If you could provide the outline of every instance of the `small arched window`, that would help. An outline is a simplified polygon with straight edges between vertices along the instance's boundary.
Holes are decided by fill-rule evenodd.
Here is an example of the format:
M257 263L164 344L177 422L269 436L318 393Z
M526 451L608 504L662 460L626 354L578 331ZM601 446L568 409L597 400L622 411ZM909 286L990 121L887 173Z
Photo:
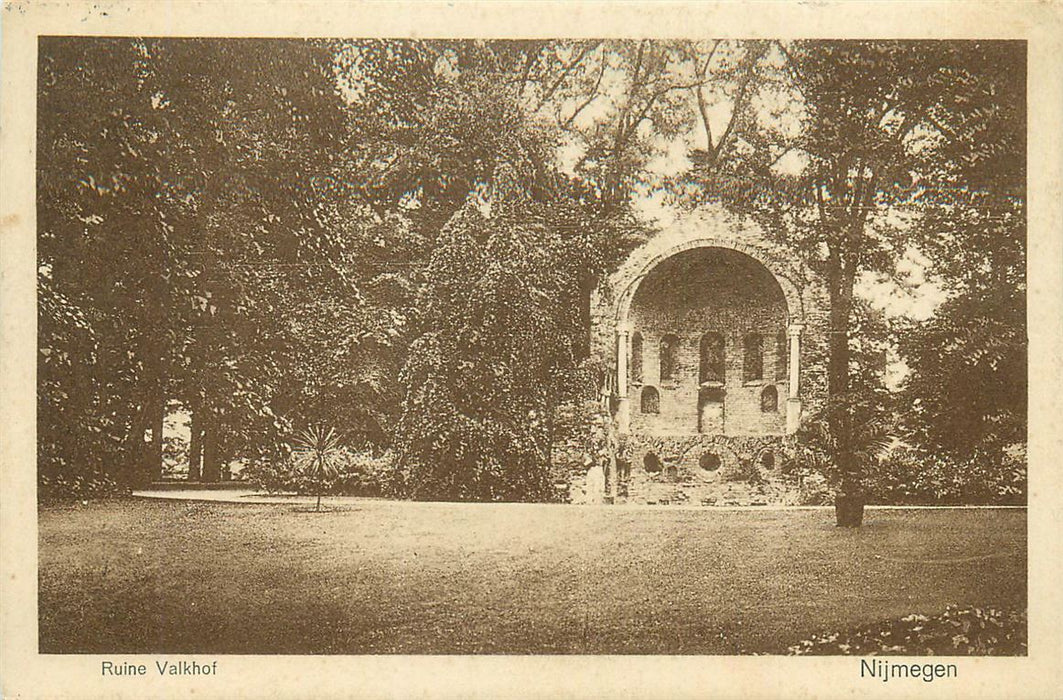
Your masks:
M761 334L751 333L745 336L744 341L743 381L747 382L763 380L763 346Z
M659 356L660 364L660 378L661 382L670 381L676 379L678 371L678 354L679 340L677 336L670 334L665 336L661 339Z
M662 463L655 453L649 451L644 457L643 463L645 471L652 473L657 473L661 471L663 467Z
M642 388L640 406L642 414L659 414L660 410L660 400L658 390L652 386L647 386Z
M785 381L788 377L788 349L787 336L785 331L778 331L776 335L775 369L776 381Z
M718 333L711 332L703 335L700 342L699 383L712 382L723 382L725 371L725 344L724 337Z
M761 393L761 411L765 413L773 413L778 411L778 391L774 385L767 385Z
M643 341L641 333L635 331L631 337L631 383L641 384L643 380Z

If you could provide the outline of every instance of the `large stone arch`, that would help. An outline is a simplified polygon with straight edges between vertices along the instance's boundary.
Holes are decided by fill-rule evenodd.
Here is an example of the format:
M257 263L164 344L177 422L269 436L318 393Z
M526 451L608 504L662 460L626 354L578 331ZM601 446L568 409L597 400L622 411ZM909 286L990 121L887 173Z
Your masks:
M769 240L755 223L718 210L709 210L684 216L664 228L630 255L595 293L593 304L596 309L596 341L611 369L607 378L610 393L617 398L615 417L620 434L628 434L630 426L630 387L628 365L629 342L633 327L632 309L641 285L667 262L690 251L717 249L721 254L740 258L763 273L764 279L774 283L784 315L788 364L785 394L784 431L789 434L797 430L801 412L799 393L800 337L808 317L815 312L807 307L810 292L808 275L802 266Z
M749 244L735 241L725 241L709 236L701 236L676 243L663 250L654 252L646 259L640 260L634 259L629 261L635 269L621 270L617 276L620 287L616 291L614 318L617 328L626 327L633 299L642 281L657 267L670 258L684 252L700 248L719 248L738 252L750 258L768 271L779 286L786 301L789 324L802 324L804 316L804 306L801 293L797 287L783 271L779 265Z

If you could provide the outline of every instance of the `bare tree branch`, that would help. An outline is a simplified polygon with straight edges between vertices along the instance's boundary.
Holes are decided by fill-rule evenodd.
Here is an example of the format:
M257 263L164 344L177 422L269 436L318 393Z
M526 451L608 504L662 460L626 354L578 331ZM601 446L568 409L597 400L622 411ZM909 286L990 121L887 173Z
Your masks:
M579 65L590 52L597 49L602 42L598 41L588 45L584 45L577 56L567 63L563 63L563 68L561 72L542 97L538 109L551 99L570 74L575 67Z
M594 86L588 96L564 122L561 127L567 130L578 115L598 97L598 92L606 70L608 63L604 55L601 61L601 67Z
M700 70L696 66L696 56L695 59L695 66L696 76L703 82L693 89L696 96L699 111L707 141L707 150L713 158L715 156L712 132L710 121L708 115L708 107L702 90L707 73L709 65L714 55L722 40L716 39L706 59L704 64Z
M749 85L751 84L757 64L766 52L769 45L763 43L759 48L747 61L746 71L741 80L735 98L730 118L724 132L715 148L713 149L712 156L714 160L718 159L726 147L729 139L732 135L738 119L745 107Z

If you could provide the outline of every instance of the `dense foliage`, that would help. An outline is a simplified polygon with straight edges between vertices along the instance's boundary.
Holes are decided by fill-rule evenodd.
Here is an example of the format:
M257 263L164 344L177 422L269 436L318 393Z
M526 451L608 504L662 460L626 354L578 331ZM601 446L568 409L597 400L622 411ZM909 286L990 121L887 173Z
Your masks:
M64 501L72 499L78 500L123 495L127 494L128 490L103 471L96 472L74 471L69 474L61 470L41 475L38 481L38 496L41 501Z
M337 349L374 337L373 321L352 282L352 260L364 239L343 181L335 176L342 152L331 138L342 125L342 103L333 87L331 48L310 42L91 39L52 39L42 43L38 170L39 342L41 381L39 421L41 471L103 469L129 484L157 477L162 466L162 423L173 402L191 412L193 473L217 480L225 460L271 450L274 435L315 411L315 385L291 382L309 358L318 358L318 375L358 384L354 367L337 362ZM344 308L329 310L345 322L321 324L339 332L314 336L300 325L309 316L321 317L325 299ZM333 402L328 411L342 410L342 402Z
M977 451L962 457L950 453L921 446L897 445L869 466L865 476L865 488L870 503L902 505L1025 505L1027 497L1026 451L1024 443L1017 443L1005 450L988 452Z
M379 453L368 451L355 451L346 447L340 447L331 455L332 469L327 476L312 474L293 456L262 459L250 463L244 468L243 476L249 484L269 493L292 493L304 495L335 495L376 497L394 495L394 455L386 450Z
M931 616L912 614L900 619L863 627L851 631L820 634L789 647L789 653L795 655L836 655L841 654L865 656L878 654L928 656L1023 656L1028 653L1027 630L1027 615L1025 611L972 608L949 606L943 614Z
M744 122L741 137L746 153L727 159L711 158L695 164L687 191L692 202L720 201L755 218L824 278L830 300L827 372L826 446L843 491L858 493L868 461L866 420L846 409L873 400L856 376L854 344L859 316L858 282L869 273L900 279L898 264L914 249L933 257L932 270L957 294L942 306L931 322L914 326L902 340L913 374L911 393L924 402L915 423L935 446L972 448L987 438L1002 444L1019 437L1025 425L1025 363L1023 257L1026 243L1023 204L1025 188L1025 76L1023 46L1013 42L910 42L800 41L776 44L754 68L751 80L767 103L779 106Z
M484 430L462 437L476 462L519 482L465 497L534 498L538 487L520 481L530 474L541 483L547 417L500 456L486 454L508 440L514 424L524 430L529 405L544 416L549 370L576 363L585 349L585 299L597 276L639 235L622 193L607 199L595 184L557 169L558 124L536 115L580 73L566 56L598 48L598 43L357 42L55 39L42 44L39 144L40 468L42 476L103 470L128 484L159 477L163 458L163 424L168 411L191 413L190 479L218 480L230 458L284 460L293 435L306 425L330 425L347 445L382 448L403 436L402 465L431 464L458 474L468 462L459 454L417 452L459 425L419 420L449 409L414 401L423 370L444 378L446 395L499 393L487 416L472 417ZM466 347L451 322L469 312L459 285L472 285L490 317L483 344ZM427 368L418 349L435 339L450 345L443 365ZM493 258L513 266L477 280L466 263L492 264ZM492 236L462 229L478 215ZM609 166L612 192L622 169ZM459 356L471 373L451 372ZM407 355L414 364L396 381Z
M218 480L234 458L258 465L262 483L283 483L299 431L321 425L348 454L394 454L395 473L386 486L407 497L498 500L549 499L554 417L572 370L587 367L590 290L648 233L636 209L665 196L695 206L716 200L755 219L826 280L831 302L829 348L807 344L808 366L825 365L831 404L810 426L840 488L857 484L883 446L881 422L912 451L879 479L880 490L913 498L952 493L935 463L962 464L993 482L998 495L1023 481L1012 469L1025 428L1025 113L1020 46L1009 42L523 41L335 41L52 38L41 40L38 114L39 471L43 485L106 478L127 486L159 477L166 450L162 427L169 413L190 415L189 479ZM898 275L897 263L915 248L950 296L926 322L887 325L855 295L861 274ZM887 394L872 370L883 346L896 341L912 373L902 400Z

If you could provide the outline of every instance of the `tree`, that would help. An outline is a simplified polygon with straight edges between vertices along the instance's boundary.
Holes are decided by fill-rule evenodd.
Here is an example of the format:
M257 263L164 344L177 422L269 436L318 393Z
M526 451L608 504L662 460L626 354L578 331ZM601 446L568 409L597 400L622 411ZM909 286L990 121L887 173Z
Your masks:
M166 273L182 273L171 265L174 225L182 207L168 207L164 195L173 192L161 168L172 159L171 143L160 137L160 122L143 87L147 72L141 43L125 40L68 41L49 39L42 42L39 76L38 174L39 344L40 359L39 454L43 469L83 469L92 464L106 469L117 456L118 475L128 482L154 475L142 473L143 464L161 463L161 413L158 400L165 377L165 347L171 339L164 310L173 286ZM145 432L150 430L150 448L145 446Z
M309 428L299 434L296 438L292 456L294 469L307 479L316 498L315 512L320 512L322 496L339 474L339 466L342 455L340 442L334 428L326 430L318 426Z
M172 399L193 413L193 473L202 459L205 478L219 478L222 462L235 454L266 450L293 422L307 424L317 411L315 391L287 391L286 384L307 355L333 360L315 365L321 384L336 387L338 374L358 375L335 345L388 344L395 333L393 325L357 284L360 255L380 234L363 203L353 201L345 149L347 125L345 106L335 87L334 46L326 42L91 39L53 39L42 42L39 153L40 348L42 357L41 462L68 466L91 451L95 462L115 463L126 482L156 478L160 469L162 418ZM329 317L319 313L324 298L335 301ZM309 332L314 323L346 334ZM102 435L91 448L79 449L92 434ZM151 449L142 447L150 428Z
M397 435L404 492L412 497L466 500L537 500L551 497L549 444L554 396L552 372L578 363L586 349L581 300L586 275L598 275L632 238L634 227L618 205L607 209L591 187L558 171L555 163L558 129L535 115L525 97L543 46L523 43L370 43L353 48L350 60L357 82L351 88L364 96L356 110L363 124L375 126L374 138L362 141L365 160L377 164L366 185L381 216L396 207L429 244L419 279L421 291L413 313L413 340L401 376L404 395ZM411 89L398 88L396 75Z
M1021 44L1001 42L837 42L803 41L776 45L779 61L765 63L764 92L795 105L785 117L752 119L742 135L745 153L726 162L714 161L699 168L695 174L703 187L697 199L721 199L754 217L800 255L825 279L830 301L827 382L830 402L845 404L851 391L851 336L855 286L862 272L891 273L906 247L943 234L935 226L912 226L916 221L928 222L948 210L941 194L984 185L963 165L995 147L978 138L998 122L1011 139L1021 121L1001 117L1025 102L1013 76L1022 59ZM843 477L841 495L859 497L860 462L854 447L854 426L847 411L830 411L835 461ZM787 157L796 158L799 168L781 167ZM960 237L953 245L967 245Z
M936 204L920 222L931 263L930 272L949 295L928 321L906 324L899 335L899 349L912 371L905 390L906 403L913 407L907 417L910 440L958 460L981 458L997 464L1006 459L1003 451L1025 442L1027 419L1026 262L1025 73L1020 49L1006 45L987 47L987 67L997 79L978 86L996 101L991 111L982 107L973 119L954 114L939 125L954 153L959 143L976 143L979 147L957 153L958 165L943 177L943 186L930 193Z

